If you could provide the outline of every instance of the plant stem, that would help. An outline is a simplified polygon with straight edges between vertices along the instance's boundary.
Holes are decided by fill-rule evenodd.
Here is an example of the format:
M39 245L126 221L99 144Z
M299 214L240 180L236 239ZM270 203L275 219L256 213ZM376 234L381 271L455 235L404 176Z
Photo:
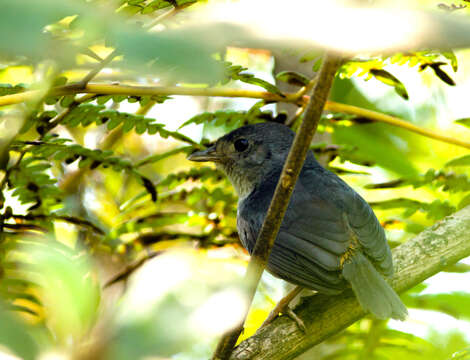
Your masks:
M436 133L426 129L417 126L396 117L365 109L350 105L333 102L328 102L326 109L336 112L342 112L368 118L375 121L390 124L430 138L470 149L470 143L462 140Z
M298 93L289 93L282 97L278 95L264 91L249 90L228 88L195 88L176 86L172 87L152 86L111 85L107 84L89 84L83 89L79 89L76 85L73 84L51 89L51 95L63 95L80 93L84 93L106 95L126 95L130 96L173 95L224 97L256 98L276 102L296 103L300 105L308 101L309 97L305 95L300 98ZM470 142L457 139L456 138L436 133L430 130L416 126L407 121L396 117L350 105L329 101L326 102L325 110L336 112L342 112L368 118L373 121L386 123L439 141L470 149ZM38 90L34 90L0 97L0 106L12 105L32 100L42 95L42 92Z

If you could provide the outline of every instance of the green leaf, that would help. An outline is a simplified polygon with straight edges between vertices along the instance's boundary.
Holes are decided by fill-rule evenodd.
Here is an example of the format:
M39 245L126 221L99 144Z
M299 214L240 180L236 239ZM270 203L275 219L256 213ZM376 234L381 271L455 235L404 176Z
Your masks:
M30 273L31 278L38 280L40 297L48 315L47 320L55 335L62 341L72 338L80 338L89 332L96 318L100 297L100 286L93 278L91 263L85 255L68 248L68 252L64 251L63 247L57 247L54 241L43 240L42 245L27 244L27 250L34 261L34 273Z
M470 164L470 155L466 155L461 157L453 159L445 164L445 166L469 166Z
M272 93L282 96L284 96L280 90L274 85L264 80L257 78L252 74L242 72L248 69L238 65L233 65L229 62L225 61L220 63L225 67L225 76L226 78L223 82L224 85L229 79L238 80L247 83L260 86Z
M297 72L291 71L284 71L282 72L281 72L276 75L276 79L280 81L286 82L289 84L299 86L306 86L310 81L306 76Z
M28 326L17 318L11 313L4 310L5 309L0 309L0 343L22 359L29 360L33 360L37 358L39 354L39 350L38 346L31 335L32 331Z
M469 360L470 358L470 348L468 348L466 349L460 350L452 354L451 360Z
M369 204L375 208L387 210L388 209L404 208L406 210L403 214L404 217L410 217L418 211L422 211L426 212L427 217L432 219L436 219L438 220L453 213L456 209L447 201L434 200L433 202L427 203L407 198L395 198L395 199L373 202Z
M430 186L433 188L453 193L458 192L470 191L470 178L464 174L457 174L454 172L447 172L440 170L429 169L426 173L418 176L411 176L393 180L383 183L365 185L365 188L370 189L382 189L402 187L411 185L415 188L426 186Z
M264 80L255 77L251 77L247 76L248 77L242 77L239 79L243 82L251 84L260 86L267 90L269 92L279 95L284 96L280 90L274 85ZM248 74L243 74L246 75Z
M360 161L363 165L367 163L371 164L375 163L387 169L403 175L417 175L417 171L414 164L407 159L406 150L398 148L391 138L390 130L381 124L372 123L359 126L343 126L335 125L332 137L334 143L342 145L354 150L341 152L348 157L342 160Z
M214 83L220 80L223 73L223 67L212 58L212 54L218 51L221 41L207 41L207 32L201 29L173 29L156 34L147 33L141 26L124 21L121 17L104 7L96 6L95 2L48 0L42 0L39 7L37 0L17 0L4 2L0 15L0 32L5 40L0 43L0 54L24 56L34 60L51 59L63 65L74 64L75 56L83 48L106 38L107 43L115 46L127 61L121 65L137 68L141 74L158 72L160 77L175 78L180 81L193 82L209 81ZM74 29L65 28L69 32L76 32L67 38L63 31L54 31L58 21L66 17L78 15ZM127 11L143 11L143 5L126 5ZM161 2L159 8L172 5Z
M147 7L154 9L153 10L153 11L158 10L172 6L170 2L169 1L161 0L153 0Z
M457 72L458 68L458 64L457 59L454 52L453 51L449 49L449 50L441 52L442 55L449 60L450 60L452 68L454 72Z
M252 106L249 111L220 110L213 113L206 112L195 116L183 123L180 127L180 129L190 124L204 124L211 123L217 126L223 126L227 129L234 129L242 126L243 125L256 123L262 121L273 119L273 113L269 110L262 111L261 109L266 103L263 101L259 101Z
M457 206L458 211L459 210L462 209L467 206L470 205L470 194L468 194L460 200Z
M64 96L60 101L60 105L65 108L69 107L74 101L75 96L73 95L66 95L68 96Z
M470 293L462 292L453 292L449 293L434 294L418 295L414 295L407 298L406 306L429 310L434 310L442 312L459 319L470 319L470 308L468 305L470 301Z
M10 84L0 84L0 96L2 96L14 94L21 92L23 92L26 88L26 86L22 84L20 84L13 86Z
M397 94L406 100L410 99L409 98L408 94L405 87L404 86L396 77L387 71L383 69L371 69L370 72L376 79L387 85L394 87L395 90Z
M461 119L455 120L454 122L456 123L467 127L470 128L470 118L463 118Z

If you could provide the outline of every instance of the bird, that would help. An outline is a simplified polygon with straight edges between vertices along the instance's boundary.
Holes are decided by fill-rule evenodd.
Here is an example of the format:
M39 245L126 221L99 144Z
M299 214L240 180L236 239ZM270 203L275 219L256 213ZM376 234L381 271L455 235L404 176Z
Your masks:
M368 203L340 177L323 167L310 150L307 155L267 262L266 269L275 276L293 284L328 295L336 296L351 288L362 308L379 319L391 318L403 320L407 317L407 309L395 292L385 279L393 275L393 264L391 251L386 239L384 230ZM237 218L237 228L242 245L251 254L253 250L295 135L289 127L279 123L267 122L242 126L219 138L212 146L189 155L188 160L199 162L212 162L226 174L238 195Z

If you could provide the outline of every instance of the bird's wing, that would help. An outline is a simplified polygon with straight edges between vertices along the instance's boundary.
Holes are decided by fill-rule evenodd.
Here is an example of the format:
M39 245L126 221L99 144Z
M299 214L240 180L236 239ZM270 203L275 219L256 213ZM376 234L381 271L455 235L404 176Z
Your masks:
M276 276L295 284L321 291L328 294L335 294L341 292L345 287L345 282L339 275L339 256L326 252L320 247L308 240L303 239L300 233L296 232L292 232L286 229L283 224L275 242L268 261L267 270ZM241 241L244 246L251 255L264 217L262 212L253 211L254 207L259 204L254 198L252 202L247 202L240 207L237 219L237 225ZM335 251L339 251L338 246L335 245ZM290 210L286 216L289 217ZM312 235L310 230L308 236Z
M393 271L391 251L387 243L384 231L371 208L364 199L336 175L322 168L315 168L303 172L299 182L299 191L295 192L291 203L293 209L304 208L303 213L298 213L300 226L289 224L289 231L298 231L299 228L306 232L310 230L312 234L309 238L312 242L321 246L327 251L335 253L334 244L345 244L354 247L354 242L358 243L362 251L383 274L390 275ZM316 237L327 238L326 246L322 246L320 241ZM295 196L295 193L303 194L303 196ZM309 218L313 226L308 226ZM322 219L329 219L328 223ZM337 250L343 250L340 246Z
M294 191L267 265L268 270L275 275L290 282L331 294L336 293L345 288L345 281L341 276L342 264L349 249L359 248L374 264L382 272L387 275L392 272L391 254L382 228L368 204L344 182L335 175L321 168L303 171ZM241 240L251 254L257 235L261 227L269 201L265 205L267 194L262 190L259 195L251 197L239 208L238 225Z

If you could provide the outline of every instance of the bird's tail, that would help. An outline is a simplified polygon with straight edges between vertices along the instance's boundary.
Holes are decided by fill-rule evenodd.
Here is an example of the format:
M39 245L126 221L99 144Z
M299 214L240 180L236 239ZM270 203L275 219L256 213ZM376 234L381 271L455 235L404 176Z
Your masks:
M343 267L342 273L344 277L352 286L352 288L360 304L364 310L369 311L379 319L386 319L391 317L395 319L404 320L408 313L406 308L396 293L378 272L367 258L359 252L357 252L346 261Z

